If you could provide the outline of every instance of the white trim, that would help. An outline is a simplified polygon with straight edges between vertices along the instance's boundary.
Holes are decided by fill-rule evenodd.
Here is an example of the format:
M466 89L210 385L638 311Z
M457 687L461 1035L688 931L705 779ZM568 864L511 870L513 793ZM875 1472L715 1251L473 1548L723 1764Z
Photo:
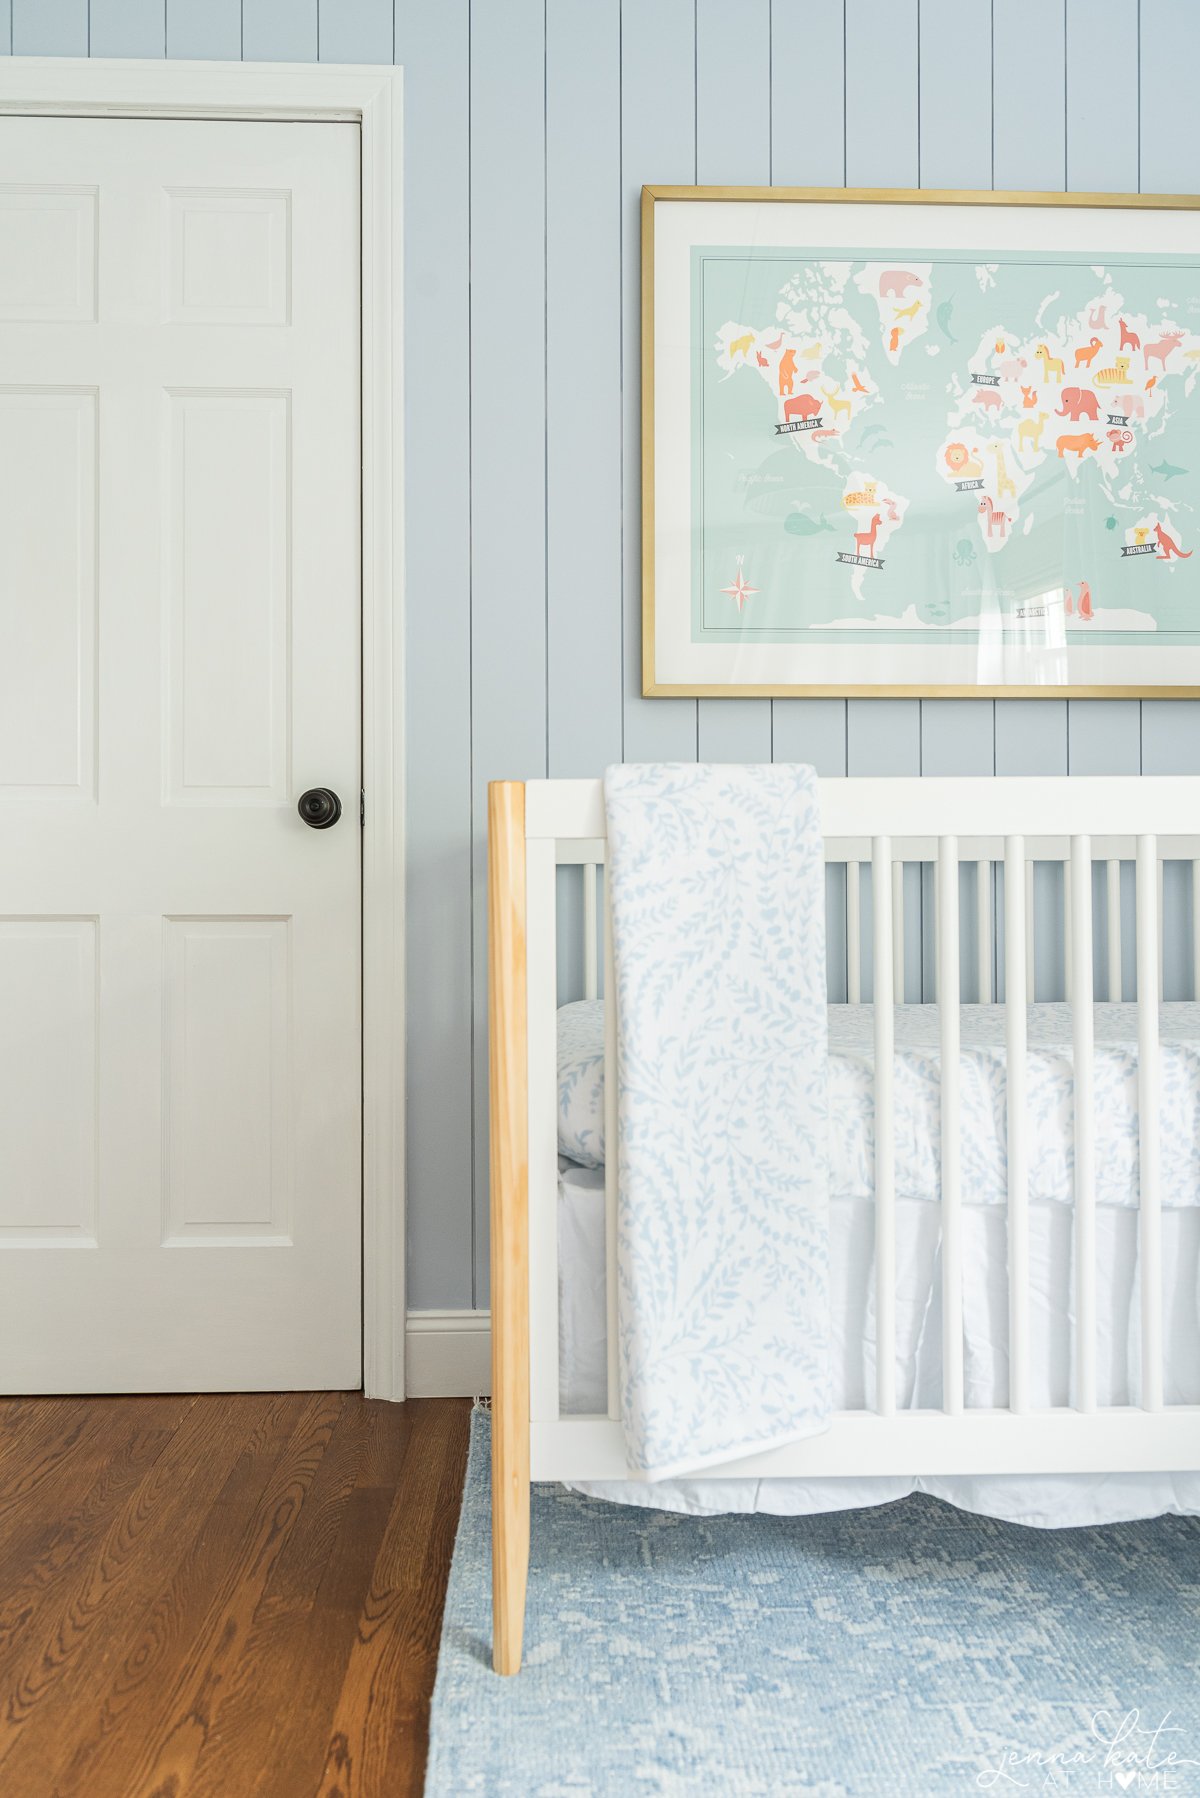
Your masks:
M409 1397L477 1397L491 1394L491 1337L490 1312L485 1310L409 1311L407 1318L407 1390Z
M405 1305L404 1222L403 409L402 372L402 71L394 67L8 57L0 58L0 113L87 116L159 116L359 122L361 130L362 382L362 595L363 779L367 824L363 833L363 1377L366 1396L398 1400L405 1396L404 1332L395 1326Z

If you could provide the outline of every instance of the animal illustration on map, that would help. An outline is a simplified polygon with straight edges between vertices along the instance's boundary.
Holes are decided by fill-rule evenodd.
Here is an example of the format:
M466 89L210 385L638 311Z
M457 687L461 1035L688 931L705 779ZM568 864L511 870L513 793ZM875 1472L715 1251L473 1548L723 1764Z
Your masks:
M1002 380L1020 382L1021 372L1028 367L1025 358L1013 356L1008 358L999 364L997 371Z
M757 365L762 368L770 367L768 358L762 354L762 352L756 350Z
M985 495L978 505L979 513L987 518L987 535L989 540L996 531L1002 539L1006 536L1008 521L1007 513L996 509L990 496Z
M1184 335L1183 331L1168 329L1155 341L1146 343L1143 348L1144 364L1148 371L1151 358L1158 360L1165 373L1167 359L1172 352L1179 347Z
M1042 381L1048 381L1053 376L1054 381L1061 382L1065 371L1063 360L1051 356L1048 346L1043 343L1037 347L1034 353L1036 358L1042 362Z
M1090 586L1086 580L1079 583L1079 593L1077 602L1073 605L1073 596L1069 585L1064 588L1064 611L1066 616L1070 617L1077 605L1079 619L1085 622L1092 621L1094 615L1092 608Z
M778 377L778 386L780 395L790 394L793 390L796 368L796 361L795 350L789 347L780 358L777 371Z
M889 341L889 351L893 354L897 352L899 345L899 341L902 334L902 327L897 325L891 329Z
M1133 432L1128 429L1111 428L1107 431L1106 435L1114 453L1124 453L1133 439Z
M728 348L728 354L731 362L737 355L747 356L754 341L754 333L747 333L730 341Z
M996 497L1001 500L1007 496L1015 499L1017 495L1016 487L1008 471L1004 453L1004 447L999 441L989 443L988 447L995 460L996 466Z
M855 553L861 556L874 557L876 536L881 523L881 516L877 511L872 517L869 525L865 530L854 533Z
M944 459L947 466L955 477L961 479L979 479L983 473L982 463L977 456L969 452L966 445L956 441L947 445L944 451Z
M921 277L910 271L892 269L885 272L879 276L878 290L880 298L906 299L909 287L922 287L924 283Z
M977 559L975 549L968 539L962 539L956 544L953 554L954 563L960 567L970 567Z
M840 384L832 389L823 386L821 390L829 404L835 420L842 412L852 417L853 407L852 401L848 398L840 398Z
M852 391L865 395L871 391L864 385L857 370L852 370Z
M1093 376L1095 386L1124 386L1129 377L1130 358L1126 356L1117 356L1112 366L1101 370Z
M784 527L789 533L799 536L808 536L817 534L822 531L833 531L834 527L822 513L817 520L800 511L795 511L784 520Z
M1160 475L1165 481L1178 476L1186 474L1187 470L1165 460L1151 467L1150 472Z
M1088 328L1094 331L1102 330L1107 328L1106 315L1106 304L1102 303L1092 308L1089 313L1088 320Z
M794 397L786 399L784 405L784 423L795 419L805 419L818 416L821 411L820 402L812 395L803 393Z
M973 394L973 403L984 409L992 409L999 410L1002 405L1002 397L998 388L986 387L981 387Z
M1120 329L1120 339L1118 347L1119 351L1123 351L1128 348L1137 351L1141 346L1141 340L1137 333L1133 332L1128 325L1124 317L1120 317L1118 321Z
M776 352L781 349L783 342L783 334L780 334L776 340L767 344L766 348L772 352Z
M920 307L920 295L908 306L903 308L894 308L894 318L899 319L914 319L918 314Z
M839 434L836 428L832 427L826 427L813 430L811 434L813 442L834 438Z
M1180 559L1186 559L1193 555L1192 551L1182 551L1176 541L1168 534L1160 523L1156 522L1154 526L1155 535L1159 546L1156 559L1168 560L1173 556Z
M1034 386L1028 386L1022 385L1021 389L1022 395L1022 404L1024 409L1034 409L1038 403L1038 389Z
M1075 368L1086 367L1090 370L1091 365L1097 355L1103 347L1102 341L1098 336L1093 336L1087 345L1075 350L1074 363Z
M811 361L819 361L823 350L823 344L818 341L805 347L800 353L801 359Z
M1145 418L1145 406L1142 394L1128 393L1115 398L1113 402L1114 408L1127 418L1132 417Z
M1068 454L1075 453L1080 461L1084 453L1100 450L1100 442L1091 432L1072 435L1064 435L1057 438L1056 443L1057 455L1064 460Z
M1079 422L1081 418L1086 418L1092 422L1097 422L1099 409L1097 397L1092 391L1068 385L1062 392L1062 402L1056 410L1054 415L1067 418L1072 422Z
M953 312L953 300L942 301L936 310L935 317L939 328L950 343L954 343L958 341L951 333L949 327Z
M1048 415L1044 412L1039 412L1034 416L1025 418L1020 422L1017 432L1017 449L1027 446L1035 454L1039 452L1041 447L1040 440Z

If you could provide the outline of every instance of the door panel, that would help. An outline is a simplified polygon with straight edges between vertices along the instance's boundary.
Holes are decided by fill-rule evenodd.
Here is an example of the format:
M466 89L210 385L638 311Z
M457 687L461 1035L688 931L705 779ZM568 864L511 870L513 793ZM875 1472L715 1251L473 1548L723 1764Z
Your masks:
M347 1387L360 1383L360 548L358 130L353 125L0 117L0 832L0 1390L87 1391ZM309 830L295 812L299 793L318 784L340 792L345 814L332 830Z

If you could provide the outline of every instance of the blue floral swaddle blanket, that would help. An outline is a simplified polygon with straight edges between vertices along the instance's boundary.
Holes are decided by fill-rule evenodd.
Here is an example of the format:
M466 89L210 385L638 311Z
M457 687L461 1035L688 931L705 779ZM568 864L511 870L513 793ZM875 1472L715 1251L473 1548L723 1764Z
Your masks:
M618 1309L622 1411L628 1464L651 1479L675 1477L815 1434L830 1421L827 1067L824 856L814 772L804 765L615 765L606 772L607 854L616 970L619 1104Z

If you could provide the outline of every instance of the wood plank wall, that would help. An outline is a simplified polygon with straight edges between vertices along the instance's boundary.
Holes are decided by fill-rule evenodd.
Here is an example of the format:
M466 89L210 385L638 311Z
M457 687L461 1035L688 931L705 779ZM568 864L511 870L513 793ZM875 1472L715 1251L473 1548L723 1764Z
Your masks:
M757 182L1188 191L1200 188L1200 142L1193 90L1200 53L1200 5L1188 0L469 0L89 0L0 0L0 50L48 54L402 62L407 73L409 959L409 1222L412 1305L465 1308L487 1300L484 792L488 778L595 774L612 758L810 759L824 773L1200 772L1200 705L1145 701L647 701L639 695L638 193L642 182ZM910 955L922 975L921 882L909 872ZM1047 917L1054 891L1048 870L1037 903Z

